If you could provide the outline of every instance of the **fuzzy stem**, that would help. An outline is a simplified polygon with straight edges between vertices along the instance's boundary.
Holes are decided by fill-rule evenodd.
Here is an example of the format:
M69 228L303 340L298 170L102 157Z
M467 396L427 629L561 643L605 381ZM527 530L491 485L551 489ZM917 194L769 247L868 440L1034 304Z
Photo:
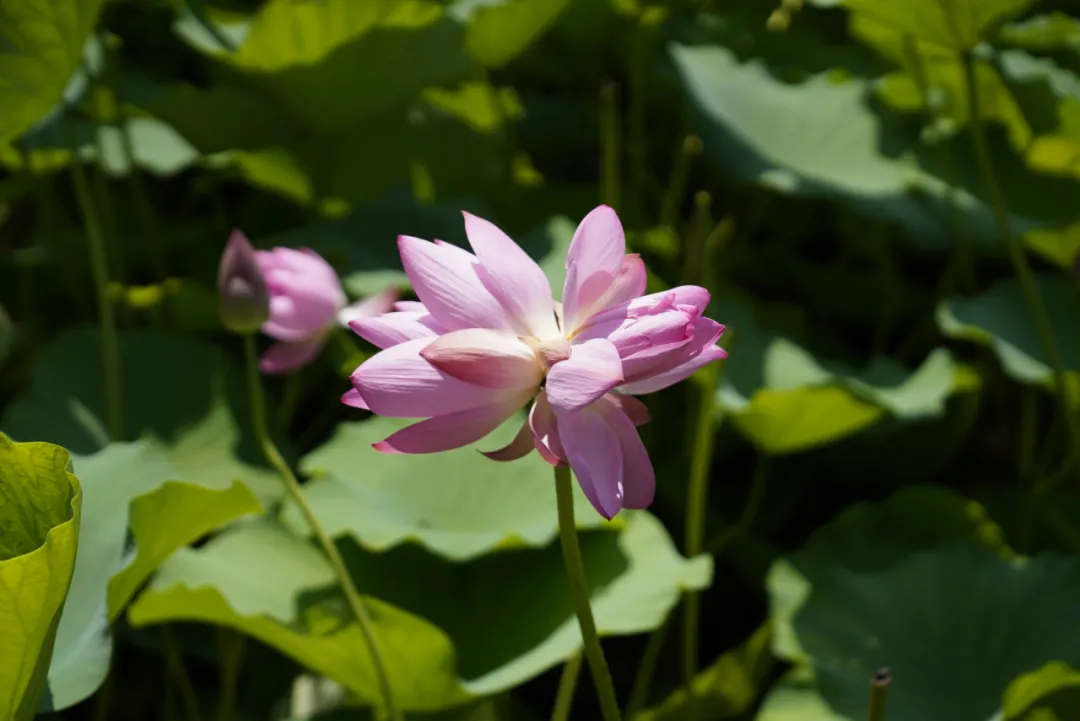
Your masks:
M255 435L268 461L280 475L291 498L302 514L335 573L348 606L357 623L371 657L375 674L386 710L392 721L404 721L403 715L395 702L384 659L377 638L373 623L362 601L361 597L337 548L308 502L297 479L271 439L266 426L265 407L254 334L244 335L246 364Z

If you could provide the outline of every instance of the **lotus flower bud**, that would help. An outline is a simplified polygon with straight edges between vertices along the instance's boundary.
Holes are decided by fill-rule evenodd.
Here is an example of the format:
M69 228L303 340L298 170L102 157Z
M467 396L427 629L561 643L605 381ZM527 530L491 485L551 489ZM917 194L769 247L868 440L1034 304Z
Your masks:
M244 234L236 229L230 237L221 259L218 276L219 310L220 319L225 328L237 334L249 334L257 332L269 317L269 294L266 282L256 258L256 252Z

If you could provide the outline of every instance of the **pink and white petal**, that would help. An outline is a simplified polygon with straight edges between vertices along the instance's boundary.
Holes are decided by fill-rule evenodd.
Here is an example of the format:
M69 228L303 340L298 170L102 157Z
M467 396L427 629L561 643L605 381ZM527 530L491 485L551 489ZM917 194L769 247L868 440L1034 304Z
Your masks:
M267 374L283 374L297 370L308 364L317 357L323 346L324 336L319 335L304 341L272 344L263 354L260 359L259 366L261 372Z
M726 351L718 346L712 346L707 348L690 360L665 372L650 376L643 379L622 385L619 390L624 393L636 395L640 395L658 391L684 380L703 367L713 362L727 357Z
M513 439L505 447L492 451L482 451L483 455L495 461L506 462L516 460L529 454L534 448L533 434L528 419L526 419Z
M373 317L392 312L399 296L399 290L395 287L391 286L374 295L344 307L338 313L337 318L339 325L348 326L351 321L363 318Z
M625 235L619 218L612 208L602 205L590 212L579 224L571 241L567 259L567 270L576 265L576 272L568 274L564 285L563 300L568 326L572 328L578 325L608 289L620 272L625 254Z
M590 502L603 517L609 520L615 516L623 506L624 496L623 469L623 454L619 438L598 407L587 407L579 411L557 414L559 431L569 463L584 493Z
M557 420L554 411L548 401L545 392L541 391L538 395L529 413L529 424L535 446L542 458L551 465L556 466L566 462L566 456L558 432Z
M370 410L366 402L358 391L354 388L345 392L341 397L341 402L346 405L364 410Z
M387 454L423 454L440 452L462 447L480 440L504 423L527 402L529 395L520 395L515 398L493 404L456 412L427 419L401 429L382 441L372 444L375 449Z
M448 414L497 403L517 395L517 391L494 390L460 380L435 367L420 356L420 352L431 343L430 338L421 338L403 342L385 349L374 355L353 372L350 379L372 411L380 415L405 418L423 418Z
M651 420L651 415L646 405L641 401L633 396L627 395L617 391L612 391L605 395L602 399L615 406L624 414L628 417L635 426L641 426Z
M379 348L385 349L409 340L424 338L436 338L439 334L438 326L426 312L398 311L375 317L369 317L352 320L348 326L362 338Z
M398 311L405 311L409 312L414 311L427 313L427 310L423 303L418 301L399 301L394 304L393 310Z
M483 269L479 276L486 286L516 321L518 333L543 339L560 335L556 321L550 284L543 271L523 249L493 223L463 211L467 238Z
M613 404L598 405L599 409L618 439L622 455L623 508L638 509L647 508L653 501L655 494L655 472L647 451L631 419Z
M478 262L467 252L449 245L437 245L411 236L398 236L398 247L406 273L418 297L436 321L448 331L469 328L484 328L513 331L514 327L509 316L499 302L484 285L477 272Z
M272 295L270 299L270 312L269 319L261 326L261 331L266 335L277 340L288 342L300 341L310 336L314 330L323 327L317 324L318 318L313 320L307 317L297 307L297 303L292 297L281 295Z
M458 379L493 389L538 389L543 379L543 370L533 349L515 336L488 329L466 329L451 332L438 337L420 352L420 356L437 368Z
M627 302L644 294L647 286L647 269L639 254L626 254L610 289L603 299L603 303L597 310Z
M703 316L698 316L689 325L691 332L689 339L685 341L652 347L642 352L623 358L623 370L627 382L635 382L656 375L662 374L686 363L695 357L706 348L712 346L720 337L725 329L723 325Z
M573 411L588 405L623 382L622 365L618 351L610 341L600 338L572 346L570 358L554 365L548 373L546 387L548 401L559 411Z

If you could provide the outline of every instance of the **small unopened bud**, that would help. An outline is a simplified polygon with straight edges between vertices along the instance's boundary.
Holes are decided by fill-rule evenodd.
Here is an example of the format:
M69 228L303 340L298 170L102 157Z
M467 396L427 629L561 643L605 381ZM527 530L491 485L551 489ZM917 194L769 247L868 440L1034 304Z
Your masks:
M269 294L265 280L256 259L255 250L242 232L236 229L231 235L221 259L218 276L219 316L225 328L237 334L249 334L257 332L269 317Z

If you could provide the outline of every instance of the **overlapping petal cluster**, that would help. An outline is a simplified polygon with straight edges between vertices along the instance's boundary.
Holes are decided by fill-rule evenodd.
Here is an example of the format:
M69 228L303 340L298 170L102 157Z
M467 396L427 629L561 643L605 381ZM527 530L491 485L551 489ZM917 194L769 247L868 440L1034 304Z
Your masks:
M668 387L727 354L715 344L725 328L702 314L710 299L707 290L693 285L644 296L647 272L639 256L627 253L621 221L610 207L599 206L581 221L570 244L562 303L555 302L545 273L517 244L492 223L465 212L465 228L473 253L447 243L402 236L397 240L403 265L419 300L396 303L392 312L349 322L354 332L383 350L361 365L351 376L353 387L342 401L384 416L422 419L374 445L386 453L433 453L477 442L531 402L528 418L510 445L485 454L501 462L520 458L535 448L549 464L570 464L591 504L608 519L622 508L644 508L653 500L655 482L653 468L635 427L649 420L645 406L633 396Z
M260 371L270 374L291 372L311 362L320 352L327 336L337 324L346 325L349 321L390 311L398 297L396 289L391 288L352 305L347 305L347 298L336 273L331 265L317 253L307 248L298 249L276 247L270 250L255 251L255 257L269 291L269 318L262 326L262 332L279 341L269 347L260 360Z

